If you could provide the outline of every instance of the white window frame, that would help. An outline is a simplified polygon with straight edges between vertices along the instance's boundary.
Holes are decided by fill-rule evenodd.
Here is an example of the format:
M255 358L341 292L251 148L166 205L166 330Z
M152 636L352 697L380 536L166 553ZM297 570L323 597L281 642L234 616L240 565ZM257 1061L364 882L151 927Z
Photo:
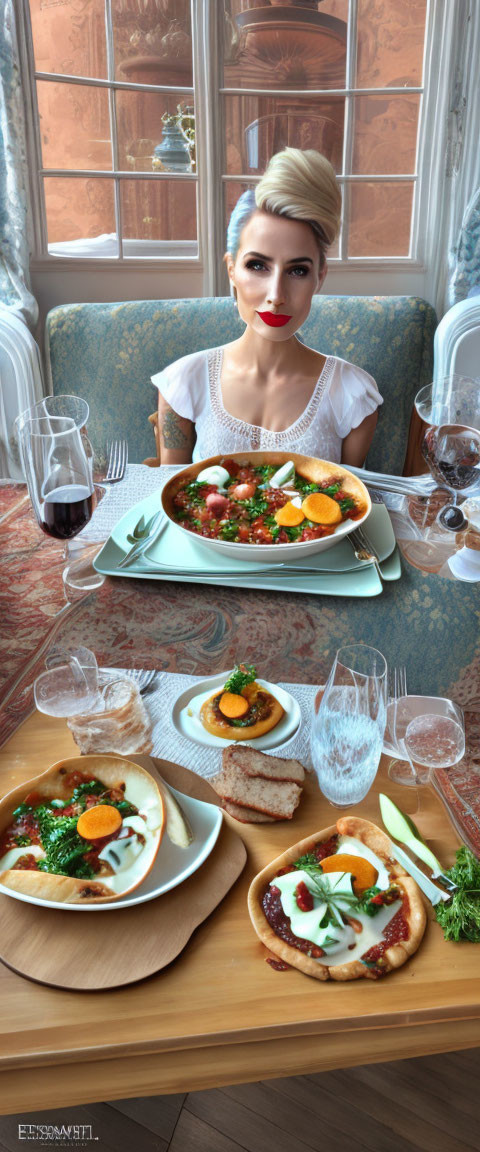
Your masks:
M354 94L420 94L419 125L415 173L380 177L383 181L414 181L410 256L398 257L345 258L348 227L343 223L340 257L329 260L328 291L380 294L394 290L426 294L439 245L447 242L450 220L445 194L445 157L454 145L462 150L458 135L459 110L475 95L475 49L480 46L480 25L477 19L474 47L464 35L474 0L428 0L422 86L409 88L353 89L357 0L349 0L346 89L346 111L344 141L344 168L348 168L352 144L352 114ZM92 281L99 272L124 284L123 298L130 296L128 284L136 272L155 276L158 296L170 294L161 290L163 278L166 286L173 273L203 273L203 294L222 295L227 289L222 260L224 245L224 219L223 192L226 181L254 184L252 175L226 176L222 171L223 149L223 94L246 95L254 90L227 89L222 85L220 41L223 4L217 0L192 0L192 22L194 53L194 95L196 115L197 173L188 175L155 173L82 172L74 174L135 179L195 180L197 193L198 254L195 258L178 254L153 258L75 258L47 255L41 162L35 80L47 74L32 73L33 51L29 29L28 0L15 0L17 6L27 113L27 141L31 182L31 202L37 253L31 263L32 272L39 275L90 271ZM178 89L85 78L86 82L109 88L112 107L116 88L171 92ZM480 108L471 103L469 137L474 141L480 124ZM296 92L278 89L270 94L293 96L332 95L332 90ZM380 180L378 175L348 176L339 175L340 183ZM55 77L55 82L79 82L79 77ZM461 76L467 61L470 74ZM142 294L134 291L131 298Z

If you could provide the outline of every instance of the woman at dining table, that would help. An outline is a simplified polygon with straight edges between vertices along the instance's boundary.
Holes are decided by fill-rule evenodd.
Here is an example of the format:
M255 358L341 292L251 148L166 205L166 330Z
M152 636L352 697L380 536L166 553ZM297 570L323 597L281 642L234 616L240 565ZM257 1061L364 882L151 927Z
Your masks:
M228 229L225 259L233 295L245 329L240 337L228 344L182 357L151 378L159 390L158 417L160 463L182 464L226 453L251 449L293 451L348 465L363 465L374 433L381 397L371 375L341 358L319 352L303 343L296 334L308 316L314 294L320 290L327 272L326 252L339 230L341 196L332 166L317 151L286 148L273 157L255 189L242 194L232 214Z

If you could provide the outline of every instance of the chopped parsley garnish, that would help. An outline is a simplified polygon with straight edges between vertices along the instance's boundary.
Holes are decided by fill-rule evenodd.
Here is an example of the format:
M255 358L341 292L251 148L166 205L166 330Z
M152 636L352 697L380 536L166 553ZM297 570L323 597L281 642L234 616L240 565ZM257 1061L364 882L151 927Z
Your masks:
M235 666L233 671L227 680L224 686L224 691L240 695L243 689L249 684L254 682L257 674L256 669L253 665L248 665L244 663L240 663Z
M252 519L259 516L268 511L269 505L268 501L261 497L255 496L247 500L243 501L238 501L238 504L244 508L249 518Z
M20 847L26 846L31 844L31 838L27 835L19 835L15 837L16 844Z
M222 526L220 530L220 534L222 539L229 541L236 541L238 533L238 522L234 520L227 520Z
M78 835L76 828L78 817L54 816L48 806L42 806L36 809L36 815L39 825L41 841L46 854L44 859L38 861L37 867L41 870L51 873L90 879L95 873L88 863L83 861L83 857L88 848L84 840Z
M339 501L338 501L340 508L343 513L354 508L355 504L354 500L349 497L346 497Z
M25 803L21 803L13 812L13 819L17 820L22 816L33 811L32 806Z
M276 466L270 465L259 465L255 466L253 470L256 475L260 477L263 482L267 482L274 474L276 470Z
M314 852L309 852L300 857L294 864L294 868L304 870L310 868L314 868L316 867L321 871L317 857Z
M191 503L196 506L203 504L205 496L204 490L207 486L206 481L193 481L187 486L186 491L187 492Z

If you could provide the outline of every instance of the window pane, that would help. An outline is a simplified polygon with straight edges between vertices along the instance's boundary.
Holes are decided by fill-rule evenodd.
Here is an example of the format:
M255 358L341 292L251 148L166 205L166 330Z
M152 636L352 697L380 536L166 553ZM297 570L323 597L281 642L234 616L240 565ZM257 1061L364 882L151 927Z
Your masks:
M178 91L171 94L137 92L118 89L116 96L118 143L118 159L121 170L152 171L162 166L164 170L191 171L191 151L179 124L164 124L162 117L170 116L179 117L178 108L180 104L184 112L188 108L193 118L193 97L184 95ZM153 156L155 147L160 149L157 155ZM189 119L190 126L194 126L194 120Z
M239 88L307 88L335 88L345 86L347 13L348 7L347 0L337 0L336 4L322 5L319 12L315 4L270 6L253 4L244 0L224 0L224 86Z
M193 85L190 0L113 0L111 5L113 29L116 79L131 82L160 85L169 85L179 88Z
M40 71L105 79L107 75L105 23L105 0L82 0L81 5L75 0L30 0L30 7L36 71Z
M224 189L224 244L226 247L226 237L229 220L232 212L241 194L249 188L254 188L256 185L251 185L246 182L225 182ZM328 251L328 259L338 257L339 251L339 242L338 238Z
M367 96L354 98L354 144L352 173L357 174L411 174L415 173L417 129L420 97L415 95L403 96Z
M51 246L64 245L69 246L68 242L74 242L70 253L79 257L86 256L115 256L117 251L114 199L114 181L101 178L89 178L47 177L44 182L48 240L49 250Z
M304 149L314 148L326 155L337 172L341 170L344 112L344 99L340 97L324 101L320 99L314 100L244 96L225 96L226 174L262 174L271 156L288 145Z
M356 87L420 86L422 82L422 67L426 10L426 0L358 0L358 25L356 79Z
M56 83L52 81L38 81L37 87L43 167L50 168L103 170L112 168L112 159L108 94L107 89L78 84Z
M160 241L189 241L196 240L197 233L196 220L196 185L195 181L133 180L121 180L120 186L123 236L127 239Z
M413 197L413 182L380 183L362 182L349 185L350 214L348 255L352 257L385 257L409 255L410 240L411 214Z

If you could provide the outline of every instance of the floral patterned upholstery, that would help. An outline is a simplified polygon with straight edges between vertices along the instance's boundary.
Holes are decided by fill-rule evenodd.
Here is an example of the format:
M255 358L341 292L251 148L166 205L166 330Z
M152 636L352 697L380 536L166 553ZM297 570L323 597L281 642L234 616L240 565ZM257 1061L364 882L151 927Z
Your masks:
M90 405L89 434L98 457L103 457L105 441L114 436L128 437L130 461L138 462L154 453L153 434L147 419L156 404L157 393L149 377L183 355L227 342L239 336L244 329L230 297L175 300L74 304L57 307L48 314L46 325L47 374L54 393L74 393L84 397ZM384 400L368 462L370 468L393 473L402 472L413 400L418 389L432 378L435 313L428 303L415 297L377 297L321 296L314 298L310 316L300 332L306 343L325 353L337 355L367 370L376 380Z

